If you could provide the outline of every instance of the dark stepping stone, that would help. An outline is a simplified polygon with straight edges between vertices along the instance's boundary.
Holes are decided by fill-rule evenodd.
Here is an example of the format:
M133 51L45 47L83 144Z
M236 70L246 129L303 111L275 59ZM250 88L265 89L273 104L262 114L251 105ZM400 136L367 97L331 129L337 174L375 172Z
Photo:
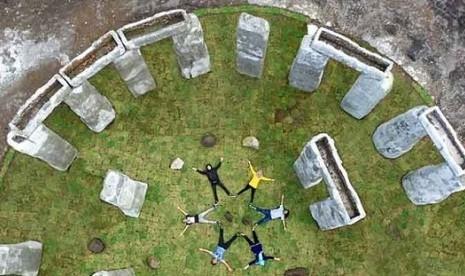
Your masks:
M93 238L88 244L87 249L93 253L99 253L103 252L105 248L105 244L104 243L101 239L97 238Z
M276 109L274 115L274 122L277 123L283 122L284 120L287 116L287 112L285 110L281 109Z
M284 276L308 276L309 274L309 270L307 268L301 267L296 267L298 268L289 269L285 271Z
M245 225L250 226L254 223L253 222L250 218L246 217L243 217L242 219L242 223Z
M207 133L203 135L201 139L201 144L205 147L212 147L216 145L217 141L217 140L216 136L210 133Z
M234 218L232 214L228 211L224 214L224 218L229 222L233 222L233 218Z
M158 269L160 267L160 263L158 259L157 258L153 256L149 256L146 261L148 266L152 269Z

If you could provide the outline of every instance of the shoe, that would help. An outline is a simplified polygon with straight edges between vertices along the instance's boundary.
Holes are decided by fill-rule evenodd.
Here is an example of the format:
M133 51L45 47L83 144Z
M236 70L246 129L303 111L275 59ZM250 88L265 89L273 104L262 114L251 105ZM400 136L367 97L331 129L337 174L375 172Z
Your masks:
M229 194L229 197L236 198L237 196L237 194Z
M258 226L258 224L254 224L252 228L252 231L256 231L255 230Z
M242 232L237 232L236 235L241 236L247 236Z

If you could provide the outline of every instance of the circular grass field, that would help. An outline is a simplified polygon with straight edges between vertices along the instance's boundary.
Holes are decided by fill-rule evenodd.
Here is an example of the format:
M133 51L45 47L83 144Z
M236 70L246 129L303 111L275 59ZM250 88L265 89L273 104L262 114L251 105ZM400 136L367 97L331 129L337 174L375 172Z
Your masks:
M359 73L333 61L329 62L320 88L313 93L304 93L289 87L287 78L290 67L306 29L306 18L280 10L249 7L198 10L212 62L212 72L192 80L184 80L179 73L171 42L167 40L141 49L145 59L157 82L157 89L142 97L133 98L115 70L109 66L91 79L91 83L114 104L117 116L113 124L100 134L94 134L65 106L60 106L45 123L79 150L79 156L67 173L54 170L43 162L13 151L7 152L0 176L0 243L13 243L31 239L40 241L45 245L40 275L87 275L99 270L133 267L138 275L227 275L225 267L209 265L209 256L198 251L199 247L213 249L218 239L217 227L203 225L191 227L182 238L178 236L184 226L177 205L191 212L198 212L210 206L213 197L207 179L189 169L225 158L219 173L229 189L236 192L248 181L248 159L277 182L261 184L257 192L255 202L258 206L273 207L279 204L281 194L285 194L285 203L291 211L286 232L278 220L257 229L267 254L280 257L282 262L269 262L265 268L252 266L248 271L241 270L252 258L246 242L239 238L225 256L235 269L235 275L279 275L289 268L300 266L309 268L313 275L350 274L354 275L459 274L463 266L465 241L464 226L465 207L459 193L434 206L416 207L408 200L400 184L401 177L409 171L441 160L429 141L423 141L409 153L396 160L383 159L374 148L371 137L377 125L410 108L428 101L418 88L396 68L393 90L368 117L359 121L340 110L339 103L356 79ZM345 167L367 213L367 217L354 225L327 232L319 230L308 209L309 204L328 197L323 184L308 190L303 189L295 175L292 166L306 142L321 131L334 138ZM235 70L235 28L241 10L269 19L271 30L264 76L259 80L240 75ZM149 187L140 218L136 219L126 217L115 207L100 201L99 195L107 169L120 170L134 179L148 183ZM228 198L219 190L223 205L210 218L222 220L227 238L238 231L250 234L250 227L242 223L243 217L255 220L260 217L247 207L249 193L235 199ZM85 248L92 237L102 237L108 248L101 254L92 254ZM249 135L257 136L261 144L259 152L243 148L240 140ZM218 136L218 145L208 149L201 146L199 140L206 131ZM155 272L146 267L145 260L152 254L161 261L161 267ZM169 170L170 161L179 156L187 163L181 172ZM227 210L234 216L233 222L226 221L223 216Z

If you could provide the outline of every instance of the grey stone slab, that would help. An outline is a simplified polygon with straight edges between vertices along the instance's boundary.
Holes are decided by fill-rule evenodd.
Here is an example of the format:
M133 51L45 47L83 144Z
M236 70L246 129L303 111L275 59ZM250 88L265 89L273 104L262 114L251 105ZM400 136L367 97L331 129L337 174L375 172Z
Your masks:
M42 254L42 243L35 241L28 241L23 243L13 244L0 244L0 275L13 275L34 276L38 275L41 262Z
M103 188L100 194L100 199L118 207L125 215L132 217L139 217L145 198L148 185L145 183L133 180L120 172L112 170L108 170L103 184Z
M156 89L156 84L142 55L139 49L134 50L129 50L124 54L113 62L115 67L126 84L131 93L136 97L143 95L152 90Z
M305 188L309 188L313 186L318 184L322 179L323 175L322 174L321 165L315 152L312 148L310 141L305 146L298 158L294 163L293 167L296 174L301 184Z
M172 37L174 49L177 56L177 60L183 77L188 79L197 77L210 71L210 59L207 46L204 40L203 29L196 15L192 14L188 14L189 19L186 31L177 34Z
M327 198L327 199L310 205L309 209L313 218L314 218L318 225L320 229L325 230L329 230L344 226L351 224L350 219L345 209L338 202L331 198Z
M325 67L329 58L312 49L311 47L312 35L305 35L300 45L297 55L293 61L289 76L289 83L291 86L304 91L311 92L317 89L321 82Z
M391 90L393 82L393 77L392 73L387 73L385 79L380 79L369 74L362 73L342 100L341 105L342 109L357 119L361 119L370 113L375 107Z
M93 131L98 133L104 130L115 118L115 112L109 100L98 92L95 87L91 85L88 81L84 81L79 87L74 88L64 101L71 109L75 113L79 116L84 123Z
M8 144L18 151L44 161L54 168L61 171L66 171L77 156L77 150L65 140L42 124L34 130L30 136L23 137L12 131L8 134L7 138Z
M464 190L465 188L465 179L456 177L446 162L441 164L432 166L427 166L416 170L407 174L402 180L402 184L408 197L414 204L418 205L433 204L441 202L453 193Z
M250 15L246 13L242 13L239 18L236 37L236 68L239 73L253 77L260 78L262 74L264 65L270 29L268 21L262 18Z
M100 271L93 274L91 275L94 276L134 276L136 275L133 269L131 268L125 268L127 269L122 269L106 271Z
M418 141L427 135L427 134L419 119L420 114L428 107L424 106L417 106L399 115L380 125L375 131L373 135L373 142L378 152L385 157L393 159L398 157L411 150Z

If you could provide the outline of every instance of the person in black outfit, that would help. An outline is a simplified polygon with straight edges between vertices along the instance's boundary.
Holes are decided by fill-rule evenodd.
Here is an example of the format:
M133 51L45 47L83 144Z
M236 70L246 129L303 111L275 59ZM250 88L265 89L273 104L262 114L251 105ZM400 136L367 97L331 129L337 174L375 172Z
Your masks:
M242 233L239 233L248 243L253 254L254 254L255 258L244 267L244 269L248 269L251 265L257 265L264 266L267 260L273 260L280 261L280 259L276 257L270 256L265 255L263 251L263 247L259 240L255 230L253 230L252 233L253 237L253 241L246 235Z
M217 186L220 186L226 193L229 196L235 197L236 195L232 194L221 181L218 175L218 170L221 166L223 161L223 158L221 158L218 164L214 167L210 164L206 164L205 170L201 170L196 168L191 168L195 171L201 174L206 175L211 185L215 201L214 204L217 205L219 201L217 193Z

